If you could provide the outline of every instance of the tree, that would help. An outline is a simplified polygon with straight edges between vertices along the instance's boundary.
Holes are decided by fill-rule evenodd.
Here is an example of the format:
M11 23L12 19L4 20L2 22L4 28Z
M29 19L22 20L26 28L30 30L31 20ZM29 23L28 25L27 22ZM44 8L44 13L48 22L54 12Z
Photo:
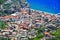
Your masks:
M0 38L2 40L7 40L7 38L2 38L4 37Z
M4 3L4 2L8 0L0 0L0 5Z
M0 0L0 7L2 7L2 4L6 1L8 0Z
M52 32L51 31L51 35L55 36L56 37L51 39L54 40L60 40L60 29L58 29L56 30Z
M2 29L6 28L6 23L1 21L0 19L0 28Z
M1 5L3 5L5 1L8 1L6 0L0 0L0 10L1 8L0 17L3 13L3 6Z

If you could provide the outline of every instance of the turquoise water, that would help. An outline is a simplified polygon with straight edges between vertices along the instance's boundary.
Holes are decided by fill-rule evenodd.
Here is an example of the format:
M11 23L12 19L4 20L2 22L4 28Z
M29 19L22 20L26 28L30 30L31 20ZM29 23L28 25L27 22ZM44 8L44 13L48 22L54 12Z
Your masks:
M30 4L30 8L33 9L39 10L51 13L55 14L60 13L60 0L28 0L26 1Z

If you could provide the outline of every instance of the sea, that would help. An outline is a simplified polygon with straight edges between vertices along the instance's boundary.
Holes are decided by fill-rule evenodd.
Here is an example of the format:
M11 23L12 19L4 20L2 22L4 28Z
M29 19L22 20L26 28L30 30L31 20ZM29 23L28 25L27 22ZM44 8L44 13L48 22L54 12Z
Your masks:
M28 4L29 4L31 9L37 10L50 13L55 14L60 13L60 0L27 0Z

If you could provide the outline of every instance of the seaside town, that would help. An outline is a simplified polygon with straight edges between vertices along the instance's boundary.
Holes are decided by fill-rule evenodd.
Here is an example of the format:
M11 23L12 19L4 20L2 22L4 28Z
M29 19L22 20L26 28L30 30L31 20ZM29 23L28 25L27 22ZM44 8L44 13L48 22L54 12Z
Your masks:
M43 11L33 10L33 9L30 9L29 3L26 2L26 0L7 0L7 1L5 1L5 2L3 1L3 2L0 2L0 4L2 4L2 5L0 5L0 40L60 40L60 13L59 14L50 14L46 12L43 12ZM2 0L1 0L2 1ZM3 3L4 2L4 3ZM3 3L3 4L2 3Z

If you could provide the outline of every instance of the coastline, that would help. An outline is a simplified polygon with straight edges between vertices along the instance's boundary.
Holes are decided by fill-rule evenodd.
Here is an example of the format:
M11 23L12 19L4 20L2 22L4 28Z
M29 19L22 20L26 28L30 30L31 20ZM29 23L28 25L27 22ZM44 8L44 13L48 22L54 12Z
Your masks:
M39 10L34 9L30 9L30 10L34 10L35 11L36 10L38 12L44 12L46 14L55 15L57 14L47 12Z

